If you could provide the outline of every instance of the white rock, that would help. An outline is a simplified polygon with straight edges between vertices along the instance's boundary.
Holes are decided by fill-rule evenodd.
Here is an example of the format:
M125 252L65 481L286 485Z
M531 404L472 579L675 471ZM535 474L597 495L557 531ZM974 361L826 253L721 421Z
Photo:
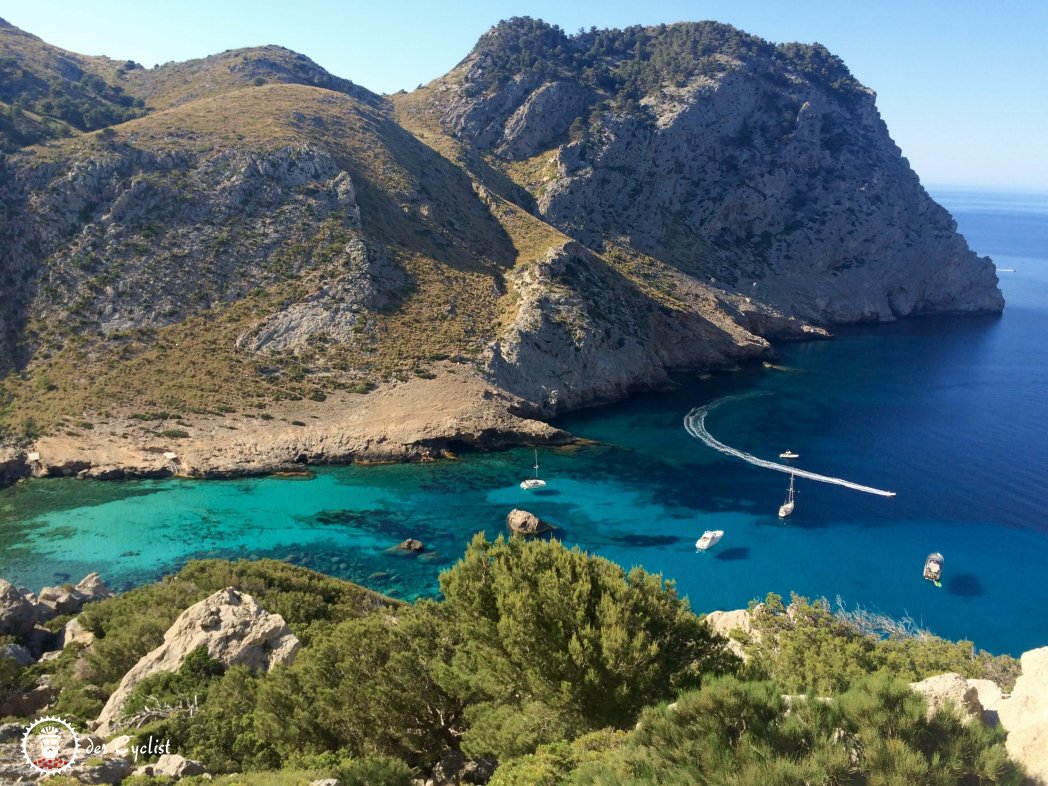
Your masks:
M969 685L967 680L959 674L951 672L934 676L918 682L911 683L910 687L926 699L928 706L927 714L929 718L950 702L966 724L973 719L982 719L983 708L980 703L977 689Z
M200 647L205 646L210 656L228 666L244 665L253 670L268 670L279 665L288 665L293 661L300 644L281 616L265 611L252 596L229 588L219 591L184 611L165 634L163 643L145 656L127 673L104 707L98 719L98 732L104 736L115 729L126 699L137 684L154 673L176 671L189 654Z
M1006 748L1010 756L1024 766L1028 774L1035 782L1048 783L1048 646L1025 652L1021 658L1022 672L1010 696L998 703L998 715L1001 724L1008 733Z

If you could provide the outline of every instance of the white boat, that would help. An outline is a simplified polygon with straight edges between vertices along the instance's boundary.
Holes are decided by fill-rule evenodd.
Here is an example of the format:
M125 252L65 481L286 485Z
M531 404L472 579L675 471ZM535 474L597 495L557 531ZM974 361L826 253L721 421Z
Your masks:
M792 514L795 506L794 497L794 476L791 472L790 479L790 483L786 500L780 507L778 513L779 518L785 518Z
M703 534L695 543L696 549L705 551L720 541L724 534L724 530L706 530Z
M799 454L791 450L787 450L779 454L779 457L783 459L795 459L799 458Z
M546 482L538 477L539 467L537 456L537 449L535 449L535 463L533 467L534 471L534 477L523 480L520 484L520 487L525 490L541 488L546 486Z
M923 570L923 578L932 582L937 587L941 587L942 568L944 559L940 553L936 552L928 555Z

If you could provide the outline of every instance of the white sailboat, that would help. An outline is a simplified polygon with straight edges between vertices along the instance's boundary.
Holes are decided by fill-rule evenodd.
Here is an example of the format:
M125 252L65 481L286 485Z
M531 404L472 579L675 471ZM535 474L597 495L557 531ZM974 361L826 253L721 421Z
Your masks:
M696 549L705 551L720 541L724 534L724 530L706 530L703 534L695 543Z
M534 458L535 462L533 467L534 471L534 477L523 480L520 484L520 487L525 490L541 488L546 486L546 481L539 479L539 467L537 455L537 449L535 449Z
M786 500L780 507L778 513L779 518L785 518L792 514L795 506L794 497L794 476L791 472L790 477L790 483Z

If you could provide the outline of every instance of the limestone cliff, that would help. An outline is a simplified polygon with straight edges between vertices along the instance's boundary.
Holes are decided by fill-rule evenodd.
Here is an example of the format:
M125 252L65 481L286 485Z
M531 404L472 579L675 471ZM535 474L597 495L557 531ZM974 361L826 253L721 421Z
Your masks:
M540 216L596 251L624 244L703 280L710 279L790 315L824 325L890 319L917 313L994 312L1004 307L992 263L969 250L950 215L927 195L877 113L874 92L856 82L842 62L818 45L774 45L725 25L709 22L564 35L560 30L530 19L515 19L493 28L454 71L426 87L421 111L458 139L488 155L490 162L530 189Z
M928 313L1000 311L1003 305L991 262L969 250L948 213L929 198L879 119L872 91L856 82L842 62L818 45L775 45L715 22L586 32L573 36L535 20L515 19L493 28L453 72L410 94L380 97L279 46L237 51L153 68L67 53L0 22L0 59L26 78L4 83L0 101L28 107L18 122L52 124L38 146L21 131L1 128L9 151L0 164L0 443L20 445L0 460L2 474L204 474L253 471L305 458L330 461L426 456L455 444L500 445L511 439L563 440L564 434L531 420L666 384L673 370L708 368L766 355L773 339L823 334L834 324ZM46 101L47 83L75 98L80 125L61 119L74 110ZM448 408L448 390L461 390L459 404Z

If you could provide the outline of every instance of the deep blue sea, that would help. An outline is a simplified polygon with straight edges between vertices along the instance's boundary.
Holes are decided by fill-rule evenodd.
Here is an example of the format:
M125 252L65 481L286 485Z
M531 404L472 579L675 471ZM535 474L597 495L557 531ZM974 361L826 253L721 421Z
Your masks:
M538 451L546 490L526 493L516 485L533 463L530 449L473 455L434 464L320 469L312 480L266 478L231 481L31 481L0 491L0 576L33 589L98 571L117 589L151 581L195 556L276 557L318 569L405 599L435 593L438 572L454 563L475 532L501 533L508 510L522 506L559 525L562 540L629 566L640 565L674 580L697 612L740 607L770 591L821 596L913 619L943 636L971 639L981 648L1014 654L1048 642L1048 196L936 191L973 247L996 261L1007 303L1003 317L914 319L891 325L841 330L835 340L781 345L776 370L755 366L713 376L682 378L678 389L568 416L559 425L601 444ZM799 478L795 513L784 525L776 515L788 478L710 449L683 429L688 411L722 397L762 393L728 401L709 413L705 424L717 441L772 461L786 448L799 452L798 467L897 492L889 499ZM920 578L925 556L933 550L945 555L944 585L938 589ZM693 541L706 529L724 529L724 540L707 553L696 553ZM428 550L421 558L387 551L406 536L423 540Z

